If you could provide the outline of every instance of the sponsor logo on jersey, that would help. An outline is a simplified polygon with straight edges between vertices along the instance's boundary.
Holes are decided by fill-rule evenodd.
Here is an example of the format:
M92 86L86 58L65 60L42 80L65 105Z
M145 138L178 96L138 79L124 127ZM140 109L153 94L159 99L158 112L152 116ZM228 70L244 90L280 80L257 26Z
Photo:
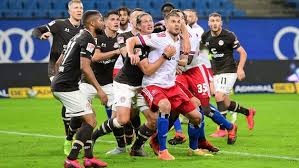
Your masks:
M117 37L117 42L120 44L125 43L124 38L125 37Z
M95 45L91 43L88 43L87 46L86 50L90 52L91 53L94 51L95 47Z
M114 42L113 48L119 48L119 44L116 42L115 44Z
M65 28L64 31L66 32L70 32L70 29L69 28Z

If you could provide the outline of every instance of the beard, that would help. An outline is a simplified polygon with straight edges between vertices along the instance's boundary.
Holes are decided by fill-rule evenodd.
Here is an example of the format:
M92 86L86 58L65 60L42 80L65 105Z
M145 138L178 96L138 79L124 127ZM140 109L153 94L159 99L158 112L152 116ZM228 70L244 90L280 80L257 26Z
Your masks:
M95 28L95 33L98 35L102 35L103 34L103 30L99 28L97 28L96 30Z
M120 26L124 26L128 24L129 22L130 21L126 21L125 23L120 22Z

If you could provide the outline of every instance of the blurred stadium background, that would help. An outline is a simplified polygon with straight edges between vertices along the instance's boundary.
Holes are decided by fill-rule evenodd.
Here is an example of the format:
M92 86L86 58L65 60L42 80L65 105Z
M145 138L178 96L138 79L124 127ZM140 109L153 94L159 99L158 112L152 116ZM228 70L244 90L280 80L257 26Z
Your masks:
M238 82L235 88L235 93L260 92L272 93L277 92L297 93L298 85L293 84L299 81L299 18L299 0L253 0L249 1L239 0L175 0L169 1L157 0L83 0L84 9L97 9L104 13L110 10L125 6L131 9L140 7L151 13L156 21L161 19L160 7L166 2L170 2L180 9L196 9L200 18L198 23L207 31L207 18L208 14L215 11L221 13L224 18L224 27L234 31L238 37L241 43L248 53L248 59L246 67L247 77L245 81ZM31 32L35 26L47 23L54 19L68 17L67 6L68 0L1 0L0 5L0 72L1 76L0 85L0 97L27 97L29 92L31 96L45 97L51 96L49 88L35 86L49 86L49 81L47 75L47 64L51 42L53 41L41 41L31 37Z
M84 10L91 9L98 9L103 13L124 6L131 8L140 7L151 13L156 21L161 19L160 7L166 2L170 2L180 9L195 8L199 15L199 24L208 31L207 20L208 14L215 11L223 14L224 27L234 31L248 54L248 59L246 65L246 80L236 83L234 90L234 99L242 102L246 106L254 106L258 111L256 120L257 124L253 134L248 132L243 121L239 123L239 132L238 143L233 146L226 145L223 139L209 139L217 146L221 148L222 152L213 158L196 158L197 157L187 158L184 152L177 149L186 149L187 145L169 149L176 155L180 155L176 161L165 164L156 160L152 153L150 158L134 158L124 155L113 157L108 157L103 154L114 147L112 136L104 137L96 147L96 154L109 163L109 167L148 167L193 167L197 165L213 167L278 167L298 167L299 156L298 151L298 120L299 66L299 0L173 0L169 1L159 0L83 0ZM0 152L0 167L61 167L64 157L62 153L63 133L62 124L59 112L60 103L53 99L49 86L50 82L47 75L47 64L52 40L46 41L41 41L31 37L31 32L36 26L48 23L54 19L68 17L67 8L67 0L0 0L0 7ZM99 124L106 118L97 100L95 106L99 113L98 118ZM208 135L216 128L208 119L206 126ZM245 94L247 93L268 93L264 94ZM146 151L151 151L147 146Z

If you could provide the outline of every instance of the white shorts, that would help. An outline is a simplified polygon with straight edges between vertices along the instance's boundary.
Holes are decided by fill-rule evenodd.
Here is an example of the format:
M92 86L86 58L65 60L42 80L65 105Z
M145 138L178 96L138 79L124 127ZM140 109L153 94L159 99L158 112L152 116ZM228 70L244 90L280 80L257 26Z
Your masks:
M221 92L227 95L229 95L231 91L232 90L237 78L237 73L222 73L224 74L220 74L214 75L214 80L215 92Z
M66 92L53 92L54 95L56 99L58 99L64 105L66 109L65 116L68 117L75 117L82 116L84 115L93 113L91 105L87 98L83 94L80 90L76 90L78 91Z
M93 98L97 95L97 91L96 90L91 84L85 83L84 82L79 84L79 88L84 95L85 95L87 99L91 102ZM106 94L108 98L108 101L107 105L108 107L112 107L114 98L113 93L113 84L106 84L108 85L101 86L101 87Z
M149 109L149 108L145 101L143 96L137 91L141 89L141 87L139 86L132 86L114 81L113 84L113 89L115 100L112 109L114 111L116 111L116 107L125 107L137 109L142 112L143 111Z

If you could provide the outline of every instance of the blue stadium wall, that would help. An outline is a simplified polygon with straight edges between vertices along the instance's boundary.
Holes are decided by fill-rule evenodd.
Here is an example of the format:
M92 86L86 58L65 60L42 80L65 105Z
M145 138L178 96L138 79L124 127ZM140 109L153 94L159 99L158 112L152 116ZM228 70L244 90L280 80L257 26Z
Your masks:
M247 77L245 81L237 82L237 88L236 93L259 92L272 93L277 88L288 88L289 86L274 85L274 83L293 83L288 79L292 74L295 79L299 74L299 19L232 19L228 20L224 20L224 27L234 31L242 45L246 50L248 54L248 60L246 66L246 71ZM47 75L47 64L50 48L51 40L41 41L31 37L31 32L34 27L50 22L51 20L45 19L40 20L0 20L0 97L7 97L8 88L17 87L22 87L29 88L33 86L48 86L49 82ZM206 31L208 28L206 19L202 19L199 23ZM296 85L293 85L288 92L296 92Z

